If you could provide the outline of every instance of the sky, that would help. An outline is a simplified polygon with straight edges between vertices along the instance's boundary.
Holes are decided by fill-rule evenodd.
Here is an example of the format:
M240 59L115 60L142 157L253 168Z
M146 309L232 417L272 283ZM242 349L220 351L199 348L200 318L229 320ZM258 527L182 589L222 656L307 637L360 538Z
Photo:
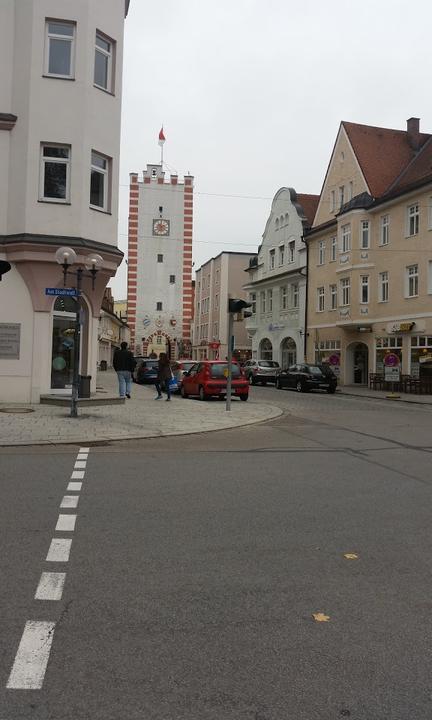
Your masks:
M148 163L160 162L158 136L162 123L165 135L164 158L166 173L193 174L195 186L193 256L195 269L222 251L256 252L270 211L272 198L281 186L293 187L299 193L319 194L341 120L406 130L406 120L412 116L421 117L420 130L432 133L432 111L430 87L430 31L432 15L431 0L363 0L361 4L346 0L301 0L132 0L125 26L125 40L120 177L119 246L127 255L128 173L143 171ZM116 299L126 298L126 268L124 261L110 284Z

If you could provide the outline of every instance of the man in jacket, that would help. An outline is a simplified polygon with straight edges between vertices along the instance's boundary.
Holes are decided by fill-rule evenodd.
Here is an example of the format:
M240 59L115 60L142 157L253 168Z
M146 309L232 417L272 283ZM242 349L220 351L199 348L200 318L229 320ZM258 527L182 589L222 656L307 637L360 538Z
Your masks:
M128 345L126 342L122 342L120 350L118 349L114 352L113 361L113 365L118 377L119 387L119 394L120 398L126 397L130 399L131 395L132 379L132 373L136 365L132 352L127 349Z

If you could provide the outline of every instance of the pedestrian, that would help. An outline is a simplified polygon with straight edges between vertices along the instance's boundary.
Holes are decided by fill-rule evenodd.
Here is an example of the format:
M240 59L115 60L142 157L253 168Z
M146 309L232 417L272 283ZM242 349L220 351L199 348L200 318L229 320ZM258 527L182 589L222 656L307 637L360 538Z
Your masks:
M171 368L169 359L166 353L160 353L159 357L158 366L158 370L157 379L155 385L157 393L158 393L155 399L158 400L162 398L162 389L164 389L167 395L166 401L170 401L171 396L170 389L170 383L173 376Z
M120 398L131 398L132 377L132 373L136 366L136 362L131 351L129 351L127 342L122 342L120 348L114 352L113 361L113 365L118 377L119 387L119 394Z

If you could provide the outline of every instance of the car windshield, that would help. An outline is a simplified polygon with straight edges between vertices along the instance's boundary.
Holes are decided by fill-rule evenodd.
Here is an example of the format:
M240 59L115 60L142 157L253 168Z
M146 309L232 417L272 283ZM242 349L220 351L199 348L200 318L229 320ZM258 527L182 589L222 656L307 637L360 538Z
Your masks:
M192 368L195 363L191 361L192 362L181 362L181 369L184 371L188 371Z
M153 368L157 369L158 367L158 361L156 360L145 360L142 364L149 368Z
M228 364L219 363L221 364L214 364L210 366L210 374L212 378L221 378L227 376L228 368ZM232 364L232 377L237 379L241 375L240 371L240 367L236 364Z
M271 368L275 368L279 367L279 363L275 361L268 361L262 360L264 361L259 361L259 365L263 367Z
M322 375L322 373L321 369L317 366L308 366L308 368L307 369L310 374L315 375Z

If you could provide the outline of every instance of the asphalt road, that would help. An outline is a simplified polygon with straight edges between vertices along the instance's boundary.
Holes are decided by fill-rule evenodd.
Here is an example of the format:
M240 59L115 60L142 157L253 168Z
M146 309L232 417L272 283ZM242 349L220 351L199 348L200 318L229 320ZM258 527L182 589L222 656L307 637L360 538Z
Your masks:
M321 394L300 395L267 387L251 389L255 397L279 403L287 412L271 423L231 431L91 447L82 467L74 468L79 447L8 449L0 453L0 720L339 720L429 720L432 716L431 662L432 560L431 500L432 408ZM60 600L33 599L43 573L66 574ZM69 561L52 562L45 560L53 539L72 539ZM55 530L59 514L77 515L74 530ZM77 508L58 509L64 495L79 497ZM41 689L23 689L22 684L39 680ZM82 482L82 488L66 490L69 482Z

